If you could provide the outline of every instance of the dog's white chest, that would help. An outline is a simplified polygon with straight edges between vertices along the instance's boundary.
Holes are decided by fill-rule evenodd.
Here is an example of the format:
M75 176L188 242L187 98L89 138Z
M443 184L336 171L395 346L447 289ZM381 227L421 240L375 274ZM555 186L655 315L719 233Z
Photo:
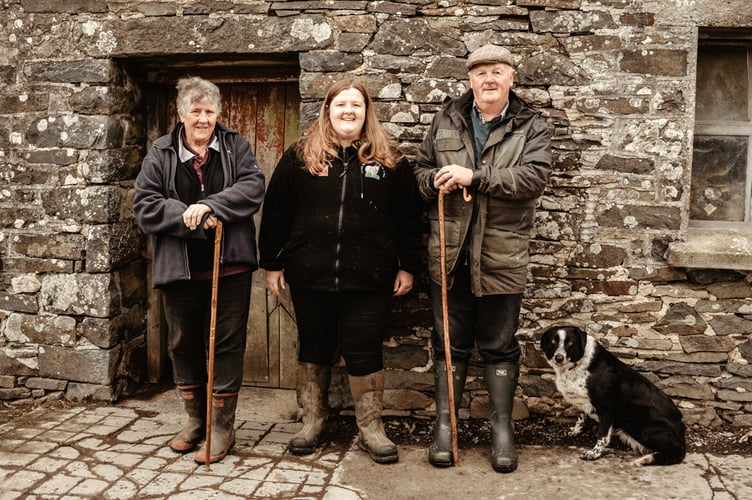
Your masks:
M585 413L589 414L593 413L593 408L589 396L587 388L587 380L590 374L586 371L577 367L573 369L558 372L555 381L557 389L562 395L565 400Z
M565 400L593 419L598 420L594 407L591 401L587 387L588 380L591 375L589 367L594 355L596 349L596 345L594 339L588 337L583 357L577 362L567 369L560 366L555 366L556 380L555 380L558 391L561 393Z

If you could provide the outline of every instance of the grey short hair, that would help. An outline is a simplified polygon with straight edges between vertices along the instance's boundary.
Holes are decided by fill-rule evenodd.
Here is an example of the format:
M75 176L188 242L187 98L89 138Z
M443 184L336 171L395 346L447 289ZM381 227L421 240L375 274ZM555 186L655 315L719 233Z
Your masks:
M215 106L217 115L221 115L221 97L219 89L215 84L205 79L198 77L187 77L179 80L176 87L178 91L176 102L179 115L186 115L191 104L207 99Z

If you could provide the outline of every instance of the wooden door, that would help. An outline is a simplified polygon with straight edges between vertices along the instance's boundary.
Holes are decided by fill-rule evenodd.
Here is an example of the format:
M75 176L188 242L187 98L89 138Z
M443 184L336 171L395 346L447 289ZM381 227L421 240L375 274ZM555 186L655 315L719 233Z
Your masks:
M299 137L300 99L297 81L271 82L225 82L213 77L222 94L222 112L219 120L224 124L237 130L249 140L268 183L277 162L286 148ZM282 302L266 291L263 270L257 270L253 277L246 353L244 363L244 384L265 387L294 388L296 380L297 352L297 332L292 307L288 297ZM147 114L152 118L147 132L149 143L172 128L177 120L174 85L166 86L161 85L148 88L147 97ZM150 299L147 340L150 380L159 380L166 364L166 340L164 323L156 294L152 292ZM260 224L261 211L255 217L257 231Z

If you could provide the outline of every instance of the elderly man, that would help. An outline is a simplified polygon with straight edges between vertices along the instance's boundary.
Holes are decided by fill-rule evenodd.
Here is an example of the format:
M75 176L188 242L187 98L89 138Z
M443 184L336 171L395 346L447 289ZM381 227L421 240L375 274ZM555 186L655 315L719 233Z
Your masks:
M511 413L518 374L520 348L515 336L527 277L528 244L533 223L536 200L543 192L551 173L551 150L550 137L545 120L511 90L515 76L514 61L509 49L488 44L471 53L466 63L471 90L456 99L448 99L434 118L430 129L417 154L415 170L422 196L430 205L429 269L435 326L433 340L436 394L436 421L428 459L434 466L445 467L453 464L449 405L443 337L440 254L437 199L440 193L445 196L447 291L454 397L459 408L473 346L485 363L485 376L490 402L490 417L492 428L492 467L498 472L512 472L518 467ZM472 196L472 201L464 201L463 188Z

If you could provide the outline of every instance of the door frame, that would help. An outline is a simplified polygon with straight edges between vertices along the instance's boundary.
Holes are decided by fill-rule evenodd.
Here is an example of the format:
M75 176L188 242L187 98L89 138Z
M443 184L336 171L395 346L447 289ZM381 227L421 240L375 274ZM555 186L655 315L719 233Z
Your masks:
M152 141L166 133L169 121L167 114L169 106L166 99L161 99L154 93L164 93L169 86L174 86L180 78L187 76L199 76L218 84L247 84L252 85L276 83L284 84L299 83L300 70L296 53L263 57L258 57L253 60L238 59L216 60L212 57L186 58L152 58L129 65L143 83L145 116L147 116L146 147L150 146ZM279 301L276 297L265 290L264 281L260 270L254 273L249 328L257 327L255 347L259 347L258 338L266 338L266 348L269 352L269 366L280 366L280 371L269 375L268 380L260 381L244 380L244 384L271 387L291 388L295 386L296 372L290 369L284 370L280 362L285 353L296 352L297 343L281 342L274 334L285 328L294 328L294 315L291 305ZM169 363L167 356L167 334L159 291L149 286L146 328L147 376L149 382L156 383L166 376ZM298 106L295 123L286 120L283 151L298 138L300 128L300 106ZM262 167L268 181L276 163ZM147 265L147 280L151 284L151 265ZM257 230L260 214L260 210L256 217ZM147 255L151 257L151 249L147 248ZM301 101L298 87L297 102Z

